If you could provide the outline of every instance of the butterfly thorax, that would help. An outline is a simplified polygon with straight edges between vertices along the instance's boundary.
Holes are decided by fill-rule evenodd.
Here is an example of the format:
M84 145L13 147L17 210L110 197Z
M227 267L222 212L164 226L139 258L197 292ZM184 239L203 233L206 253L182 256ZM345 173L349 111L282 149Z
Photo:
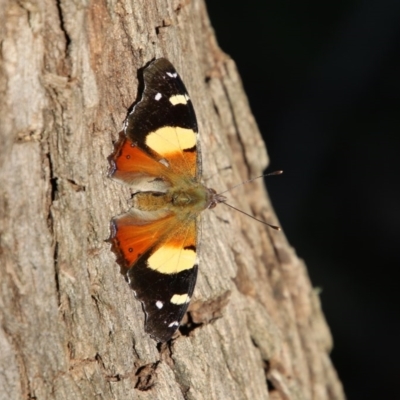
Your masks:
M133 207L142 211L147 211L168 210L178 212L188 212L195 215L208 208L212 208L216 206L216 204L225 200L222 196L218 196L213 189L206 188L203 184L196 183L189 186L172 188L166 192L158 192L154 191L146 192L139 192L134 195L133 200Z

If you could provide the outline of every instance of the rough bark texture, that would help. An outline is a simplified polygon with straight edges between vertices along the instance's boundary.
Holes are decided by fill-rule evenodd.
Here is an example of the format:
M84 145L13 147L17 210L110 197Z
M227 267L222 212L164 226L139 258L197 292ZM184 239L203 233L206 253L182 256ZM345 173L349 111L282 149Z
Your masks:
M208 186L221 191L241 180L261 174L268 162L265 148L251 113L234 64L217 46L203 0L36 0L0 0L0 92L0 194L0 399L7 399L309 399L342 399L344 394L329 357L331 338L321 310L317 292L312 288L305 267L288 244L283 233L274 231L223 206L203 214L200 272L190 316L195 327L166 345L159 346L143 332L144 317L141 307L121 275L108 243L110 218L129 209L129 189L107 178L108 158L128 110L138 94L137 70L155 57L165 56L173 63L186 83L197 113L202 143L204 179ZM258 182L230 193L232 203L274 224L275 218L262 183Z

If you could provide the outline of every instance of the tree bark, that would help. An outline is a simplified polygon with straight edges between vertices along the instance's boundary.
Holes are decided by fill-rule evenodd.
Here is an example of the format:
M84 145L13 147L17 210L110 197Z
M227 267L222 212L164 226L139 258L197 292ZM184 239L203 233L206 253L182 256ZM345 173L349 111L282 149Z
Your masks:
M268 164L266 150L248 105L234 62L218 48L203 0L93 0L88 2L80 0L2 0L0 8L1 57L0 62L0 195L0 316L0 399L11 399L312 399L344 399L343 391L329 357L332 341L321 310L317 291L312 288L304 265L287 242L283 233L274 231L223 206L203 213L200 272L188 318L191 323L183 333L168 344L158 345L144 331L144 315L140 304L121 275L108 243L110 218L129 209L130 189L108 179L108 159L128 109L138 95L138 70L153 58L164 56L174 64L185 82L196 110L202 146L203 178L207 185L221 191L241 181L261 174ZM262 182L258 180L229 193L230 203L271 223L276 220Z

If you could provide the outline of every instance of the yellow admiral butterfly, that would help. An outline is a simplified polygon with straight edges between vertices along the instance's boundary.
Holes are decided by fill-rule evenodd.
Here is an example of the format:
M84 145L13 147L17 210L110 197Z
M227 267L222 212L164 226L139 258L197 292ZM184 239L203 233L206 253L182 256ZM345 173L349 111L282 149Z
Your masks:
M129 114L110 160L110 177L128 184L134 189L133 206L127 213L111 219L111 249L116 255L123 274L143 306L146 316L145 330L155 339L160 342L168 341L177 329L187 309L194 290L198 270L197 247L197 227L199 215L203 210L215 207L219 202L225 202L225 197L206 187L200 181L201 171L197 123L193 106L183 82L170 62L162 57L153 61L143 70L144 88L142 97Z

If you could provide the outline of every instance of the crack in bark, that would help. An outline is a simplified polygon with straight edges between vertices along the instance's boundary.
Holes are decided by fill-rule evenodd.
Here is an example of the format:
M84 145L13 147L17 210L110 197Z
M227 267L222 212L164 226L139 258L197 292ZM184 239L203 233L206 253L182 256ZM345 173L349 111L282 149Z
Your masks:
M49 178L50 192L48 195L49 199L48 204L47 217L47 221L48 227L52 235L55 236L54 225L54 219L52 213L52 206L55 201L57 197L58 189L58 179L54 173L54 167L51 154L46 152L45 157L47 159L49 171L49 175L47 177L48 180ZM61 297L59 275L58 255L59 249L59 243L57 240L54 242L53 255L54 277L58 308L60 309L61 303Z
M135 385L135 388L141 391L147 391L151 389L155 385L157 377L157 373L156 371L160 361L153 363L147 364L138 368L135 374L137 377L137 381Z
M60 28L63 33L65 40L66 45L65 52L67 55L68 53L71 42L71 39L67 31L65 24L65 22L62 10L61 1L62 0L57 0L56 3L56 7L58 12L60 24Z
M179 330L182 335L187 337L191 335L192 332L203 325L203 323L196 323L194 322L190 313L189 311L187 314L186 320L187 319L185 323L180 325Z
M277 390L273 382L270 378L269 376L271 369L271 365L270 361L263 358L260 351L256 341L252 336L251 338L252 343L255 348L256 348L260 355L262 362L265 377L265 381L267 388L268 393L276 392Z
M155 31L157 36L161 33L161 30L168 27L172 25L172 21L169 19L163 19L162 22L162 24L155 27Z
M57 241L54 246L53 260L54 264L54 277L55 281L57 298L58 307L60 310L61 302L61 297L60 286L59 275L58 258L58 254L59 244Z
M222 318L222 311L228 303L231 292L228 290L216 298L205 301L195 301L189 306L189 310L186 317L186 321L180 326L179 330L183 336L190 336L194 330L204 325L211 323L217 319Z

